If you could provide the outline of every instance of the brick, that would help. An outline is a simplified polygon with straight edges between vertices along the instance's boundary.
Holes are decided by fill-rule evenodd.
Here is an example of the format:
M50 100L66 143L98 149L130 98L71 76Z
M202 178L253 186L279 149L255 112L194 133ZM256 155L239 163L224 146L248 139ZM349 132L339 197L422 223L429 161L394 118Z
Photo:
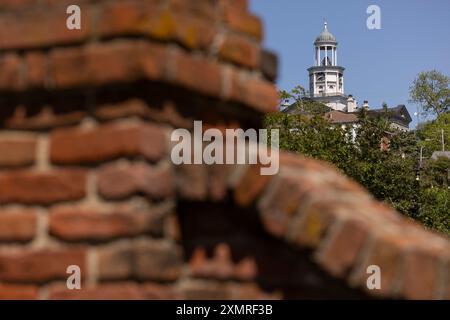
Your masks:
M304 181L300 182L297 177L292 175L294 173L287 171L282 171L267 189L267 191L262 195L258 204L258 207L262 222L268 232L276 236L281 237L285 235L293 217L300 203L305 197L307 195L310 184Z
M258 284L254 283L245 283L241 284L237 284L233 290L233 295L232 299L235 300L278 300L283 298L282 293L277 291L270 293L264 291L260 288Z
M252 37L258 41L261 42L263 38L263 28L262 23L260 18L254 15L249 14L245 13L236 13L231 10L227 10L225 14L225 22L235 31L243 33Z
M174 187L174 183L171 168L167 165L152 166L145 163L123 163L119 164L112 164L103 166L98 173L98 189L101 196L107 199L123 199L137 193L141 193L152 198L158 199L162 199L173 195Z
M345 278L353 268L368 238L369 230L368 226L357 220L351 220L347 221L344 221L342 225L337 227L324 242L324 244L316 254L316 261L333 276L341 278Z
M26 171L6 172L0 174L0 203L12 203L37 204L47 205L62 201L79 200L85 196L86 177L84 171L80 169L67 169L48 172L40 172Z
M197 58L177 50L176 61L176 72L172 80L177 84L206 95L217 97L221 95L222 86L221 69L219 64L205 59L206 58Z
M171 284L162 284L156 283L146 282L140 286L141 293L144 297L144 299L151 300L180 300L181 298L175 287Z
M437 288L439 284L439 280L440 255L446 254L444 252L438 253L432 251L427 248L429 250L423 249L418 249L412 250L406 253L404 259L404 269L403 273L404 275L402 289L402 294L406 299L425 300L431 300L436 298Z
M161 128L154 125L140 124L122 124L120 123L103 125L97 128L85 130L81 128L65 129L61 129L53 131L50 136L50 158L52 162L59 164L67 164L94 163L122 157L129 157L144 156L147 160L156 161L160 159L165 155L166 149L164 132Z
M246 38L241 36L231 34L227 34L224 39L219 48L219 56L223 59L228 60L237 64L253 69L259 66L260 62L260 51L258 46L254 43Z
M26 54L24 59L26 76L26 86L30 88L38 87L45 87L47 79L47 69L46 54L39 52L30 52Z
M213 255L211 258L207 258L206 251L202 248L196 248L189 261L190 272L193 277L200 278L208 278L224 280L229 279L236 279L240 281L247 281L254 280L257 275L257 266L255 260L249 256L236 263L233 262L230 249L228 245L224 243L220 243L215 247Z
M14 9L22 9L25 7L31 6L34 5L39 4L40 0L3 0L0 6L1 9L9 10Z
M81 30L69 30L66 26L67 15L65 11L66 7L49 7L44 10L26 10L15 12L14 14L8 13L0 15L0 24L3 26L0 29L0 47L4 49L22 49L44 47L57 44L79 43L87 39L91 31L91 27L89 24L90 9L87 7L83 7L83 16L81 20Z
M23 60L17 55L12 53L10 54L6 54L0 57L0 68L2 71L0 75L0 90L9 91L14 91L22 89L24 87L23 66Z
M249 8L249 1L247 0L238 0L240 1L232 0L219 0L219 4L222 10L233 10L235 14L242 14L248 12Z
M29 241L33 239L35 235L36 231L36 213L32 210L0 210L0 241L21 241Z
M214 20L216 16L216 7L214 1L208 0L187 1L181 0L170 0L169 3L171 8L176 12L184 12L184 13L188 12L198 17L204 18L208 20Z
M139 243L134 249L134 275L139 279L163 281L175 281L181 274L183 263L182 252L181 248L172 242L164 241L152 241L154 242Z
M80 290L69 290L65 285L51 286L49 293L49 298L53 300L139 300L143 299L143 296L138 285L131 282L120 282L118 283L107 283L84 287Z
M4 126L11 129L30 130L42 130L57 127L71 125L78 123L83 119L86 114L85 111L79 110L75 110L64 113L58 113L54 111L54 109L47 106L43 108L36 113L29 113L24 106L16 106L14 114L5 119Z
M126 279L132 276L134 271L133 268L134 257L133 248L130 243L119 243L119 244L101 248L97 250L98 262L98 273L99 279L103 280L107 280Z
M228 283L210 280L189 280L180 284L180 292L182 299L191 300L227 300L231 299L233 294L232 289Z
M116 210L111 213L94 211L70 209L55 209L50 213L49 226L50 234L60 239L67 241L104 241L122 237L129 237L141 234L161 234L163 226L162 216L155 212L147 211L137 212L125 211L121 212Z
M260 174L261 165L249 165L243 176L239 181L235 187L234 194L234 198L236 203L242 206L248 206L255 201L255 200L263 191L268 184L271 178L270 176Z
M34 300L38 299L38 289L36 286L30 285L8 284L0 284L0 300Z
M78 265L81 270L81 274L84 279L87 273L85 266L85 253L83 249L79 248L68 248L66 249L47 249L35 251L28 250L24 250L12 252L4 252L0 253L0 281L5 282L36 282L41 283L53 280L66 280L67 276L66 270L69 265Z
M208 174L207 169L205 165L189 164L182 165L176 166L176 179L177 191L180 197L185 199L196 200L203 200L207 198L208 192Z
M183 263L181 248L170 242L162 240L156 241L141 242L134 244L122 244L101 249L98 254L99 268L99 278L107 280L125 279L131 277L142 280L172 281L175 280L180 276Z
M143 79L154 80L159 80L163 77L165 72L167 55L163 46L146 42L141 40L116 40L111 42L94 44L88 46L84 48L70 48L56 49L50 53L50 59L51 73L54 83L57 88L66 88L93 85L97 86L111 83L122 82L131 82Z
M238 71L233 70L231 77L231 87L229 95L227 97L234 101L243 103L259 112L267 113L268 112L274 112L278 110L279 95L274 85L267 81L252 77Z
M36 139L31 137L15 137L9 138L0 136L0 150L3 150L0 153L0 167L16 167L32 165L34 163L36 155Z
M314 248L318 247L329 229L333 224L338 222L335 207L337 204L333 202L323 201L317 199L305 207L304 207L292 221L289 225L289 227L286 233L287 238L299 246L304 247Z
M99 19L99 34L103 37L107 37L123 35L141 35L146 36L160 40L174 40L189 48L206 48L212 41L215 32L211 21L206 19L203 15L192 14L188 8L198 8L192 13L201 12L206 14L208 10L200 3L196 4L184 3L185 4L177 3L175 10L161 9L156 1L152 2L134 1L124 1L105 5Z
M276 54L267 50L263 50L261 54L260 65L261 72L262 72L266 79L272 82L275 82L277 78L278 74L278 58Z
M375 235L373 244L362 263L353 272L350 278L351 283L355 285L359 285L366 290L369 291L366 286L366 282L369 275L366 272L368 266L373 265L379 266L381 271L381 288L378 290L372 290L371 293L378 296L383 296L398 297L398 288L401 283L401 277L403 273L402 266L404 266L402 257L407 250L408 242L411 240L403 238L401 234L393 235L387 234Z

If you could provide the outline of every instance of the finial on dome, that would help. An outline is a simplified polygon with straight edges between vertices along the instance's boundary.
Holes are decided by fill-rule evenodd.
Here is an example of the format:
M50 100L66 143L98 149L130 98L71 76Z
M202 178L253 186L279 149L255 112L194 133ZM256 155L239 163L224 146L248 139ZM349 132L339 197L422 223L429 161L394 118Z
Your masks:
M327 30L327 22L325 18L324 21L324 29Z

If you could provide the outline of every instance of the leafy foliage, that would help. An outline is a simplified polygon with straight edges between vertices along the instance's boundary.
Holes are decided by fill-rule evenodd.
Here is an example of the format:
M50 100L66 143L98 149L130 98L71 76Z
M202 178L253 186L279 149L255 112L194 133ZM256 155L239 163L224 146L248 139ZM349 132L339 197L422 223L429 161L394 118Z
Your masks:
M449 86L450 82L450 78L436 70L431 70L433 71L422 72L418 75L410 89L411 102L415 103L421 106L425 112L434 113L436 116L450 110L450 90Z
M449 210L450 200L450 188L448 190L447 171L450 167L450 163L443 160L435 161L427 160L426 167L421 173L420 182L417 178L419 153L420 147L415 132L405 132L392 129L388 120L389 116L386 105L386 112L369 116L367 110L362 109L359 114L359 125L347 126L333 125L319 110L325 110L316 103L300 97L300 112L292 109L290 114L282 112L268 115L265 120L265 126L270 129L277 128L280 134L280 148L330 162L343 172L363 185L378 199L388 203L400 212L408 216L419 220L427 226L450 234L450 214ZM438 128L444 123L446 130L450 129L447 121L439 120ZM316 112L309 113L304 110L312 110ZM427 135L426 130L420 134ZM446 119L446 115L441 116Z
M418 129L417 133L420 140L419 144L423 149L424 155L428 157L431 156L434 151L442 151L442 129L444 133L444 142L447 150L450 150L450 112L445 113L441 114L434 120L424 124Z

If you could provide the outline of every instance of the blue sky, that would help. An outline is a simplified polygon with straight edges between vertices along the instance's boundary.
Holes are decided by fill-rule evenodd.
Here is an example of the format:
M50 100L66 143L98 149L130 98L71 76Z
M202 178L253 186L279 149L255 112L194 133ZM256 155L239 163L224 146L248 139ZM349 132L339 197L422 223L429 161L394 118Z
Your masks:
M280 58L278 88L287 90L298 84L308 88L307 68L313 64L313 40L322 31L324 18L328 21L328 29L338 40L338 63L345 68L345 94L353 94L361 102L367 99L372 107L379 107L385 101L390 107L405 103L414 119L415 106L409 103L409 87L418 73L427 70L436 69L450 76L450 0L347 0L343 1L323 0L251 0L251 11L263 18L265 30L264 46L277 53ZM381 8L381 30L370 30L366 27L367 7L373 3Z

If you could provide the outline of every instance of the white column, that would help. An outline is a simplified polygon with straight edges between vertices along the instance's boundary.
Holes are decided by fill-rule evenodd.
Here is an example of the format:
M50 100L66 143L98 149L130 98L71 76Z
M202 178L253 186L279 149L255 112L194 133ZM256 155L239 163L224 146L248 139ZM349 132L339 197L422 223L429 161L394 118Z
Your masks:
M327 46L325 46L325 64L327 67L328 63L328 58L327 60L328 56L328 53Z
M314 73L313 76L313 88L312 97L313 95L313 98L316 93L316 73Z
M337 65L336 64L336 49L337 48L333 47L333 66Z
M331 47L331 65L334 66L334 49L335 48Z
M320 66L320 48L318 47L316 47L316 66Z
M345 90L344 92L344 78L342 74L342 92L344 95Z
M339 90L339 72L337 72L336 75L337 76L336 81L336 88L335 86L336 93L337 93L341 92Z
M337 66L338 65L337 60L337 48L335 48L335 65Z

